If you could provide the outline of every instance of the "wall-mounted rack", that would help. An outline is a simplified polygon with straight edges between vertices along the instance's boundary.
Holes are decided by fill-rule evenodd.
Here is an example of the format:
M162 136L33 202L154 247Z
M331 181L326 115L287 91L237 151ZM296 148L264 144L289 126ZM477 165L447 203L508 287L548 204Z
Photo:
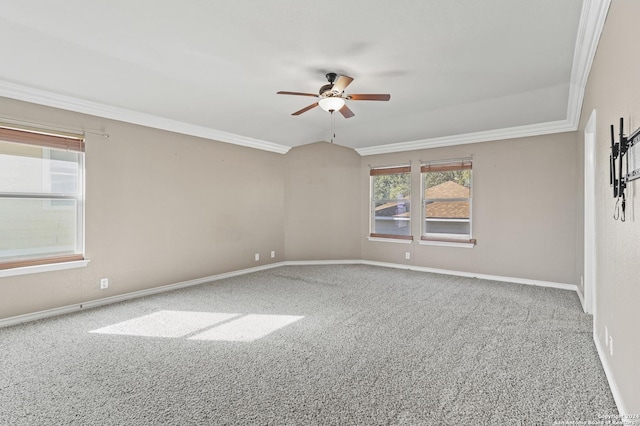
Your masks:
M624 124L623 118L620 118L620 126L619 141L615 143L614 128L611 124L610 184L613 188L613 195L616 200L616 207L614 215L614 219L620 219L625 222L625 213L626 201L625 190L627 186L627 182L640 178L640 128L635 131L631 136L625 137L623 132ZM617 167L616 160L618 161Z

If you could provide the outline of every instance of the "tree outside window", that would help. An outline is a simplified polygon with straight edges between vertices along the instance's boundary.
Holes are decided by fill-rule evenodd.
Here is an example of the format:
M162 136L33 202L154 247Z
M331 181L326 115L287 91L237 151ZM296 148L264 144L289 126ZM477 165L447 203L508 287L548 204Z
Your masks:
M384 168L371 169L371 218L370 235L373 237L392 238L411 239L411 179L410 166L397 166Z

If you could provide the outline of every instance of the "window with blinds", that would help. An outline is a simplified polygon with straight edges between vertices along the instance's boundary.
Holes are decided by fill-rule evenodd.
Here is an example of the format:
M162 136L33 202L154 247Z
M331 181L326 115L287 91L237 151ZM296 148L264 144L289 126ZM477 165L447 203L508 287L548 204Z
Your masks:
M370 169L371 188L370 237L403 239L412 240L411 229L411 169L409 165L379 168Z
M472 242L472 162L470 158L424 163L421 166L422 196L422 235L421 240L460 241Z
M4 269L68 261L80 260L84 258L84 141L82 136L64 135L32 130L19 129L0 125L0 269Z

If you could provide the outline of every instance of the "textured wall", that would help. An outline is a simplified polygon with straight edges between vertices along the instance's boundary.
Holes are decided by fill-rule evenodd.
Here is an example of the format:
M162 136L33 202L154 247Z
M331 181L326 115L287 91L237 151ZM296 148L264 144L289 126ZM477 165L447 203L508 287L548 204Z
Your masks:
M585 127L593 109L597 111L596 134L596 275L595 336L606 352L605 363L609 365L627 413L640 413L640 367L637 360L640 349L640 329L638 325L640 297L640 225L638 221L640 180L632 181L627 190L627 219L625 223L613 220L614 202L609 182L610 125L615 124L616 140L618 139L620 116L625 119L625 135L631 133L640 126L640 58L637 54L637 46L640 41L640 34L637 30L637 20L640 15L640 2L628 0L617 0L612 2L590 74L582 110L578 139L582 144ZM613 356L605 344L605 326L613 339Z
M363 190L362 206L363 222L363 259L383 261L482 274L573 284L579 281L576 266L576 232L575 219L577 212L577 161L575 132L561 134L474 144L390 154L363 157L361 175ZM427 246L418 244L421 224L414 220L412 227L414 241L410 245L369 241L365 237L368 232L368 167L411 163L414 177L412 184L412 205L420 206L420 191L419 170L421 161L467 157L473 156L473 176L472 233L478 244L473 248ZM411 260L405 260L405 251L411 252Z
M90 262L87 268L0 278L0 318L13 316L246 268L284 259L284 155L210 141L0 98L0 116L44 124L49 123L74 129L101 129L111 136L107 139L93 135L88 135L86 150L86 255ZM102 276L110 279L109 290L99 290L99 280ZM261 253L261 262L254 262L254 253ZM279 257L272 260L268 255L274 249Z
M354 150L326 142L319 142L294 148L286 154L286 197L285 236L286 256L289 260L360 259L360 190L359 178L360 156Z
M385 155L362 157L350 149L324 142L294 148L285 156L2 99L3 115L38 122L106 130L112 137L88 136L87 149L86 253L91 262L87 268L2 279L1 318L46 309L282 260L365 259L503 276L574 284L579 280L576 270L576 135L564 134ZM417 171L421 160L474 156L473 235L479 242L474 249L368 242L369 167L411 162ZM108 291L97 290L99 277L110 277L111 285ZM414 205L419 205L420 182L417 177L413 183ZM413 235L419 239L419 223L413 223ZM404 251L412 251L412 260L404 260ZM261 262L253 261L254 253L261 253ZM274 261L268 257L272 249L278 254Z

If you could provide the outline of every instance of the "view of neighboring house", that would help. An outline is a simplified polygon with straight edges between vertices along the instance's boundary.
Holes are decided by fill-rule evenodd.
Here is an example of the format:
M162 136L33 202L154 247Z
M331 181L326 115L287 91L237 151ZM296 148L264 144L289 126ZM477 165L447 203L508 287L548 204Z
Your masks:
M453 181L447 181L437 185L427 188L424 195L425 212L422 233L429 234L470 235L470 189ZM406 197L399 197L397 201L389 202L376 207L374 216L376 232L381 234L398 235L411 235L411 230L409 225L410 199Z
M375 224L374 228L376 233L390 235L411 235L410 218L410 196L399 196L397 201L391 201L376 207L374 215Z
M447 181L426 189L424 198L425 206L425 223L423 229L423 234L448 234L449 236L460 235L465 235L470 236L470 189L453 181Z

